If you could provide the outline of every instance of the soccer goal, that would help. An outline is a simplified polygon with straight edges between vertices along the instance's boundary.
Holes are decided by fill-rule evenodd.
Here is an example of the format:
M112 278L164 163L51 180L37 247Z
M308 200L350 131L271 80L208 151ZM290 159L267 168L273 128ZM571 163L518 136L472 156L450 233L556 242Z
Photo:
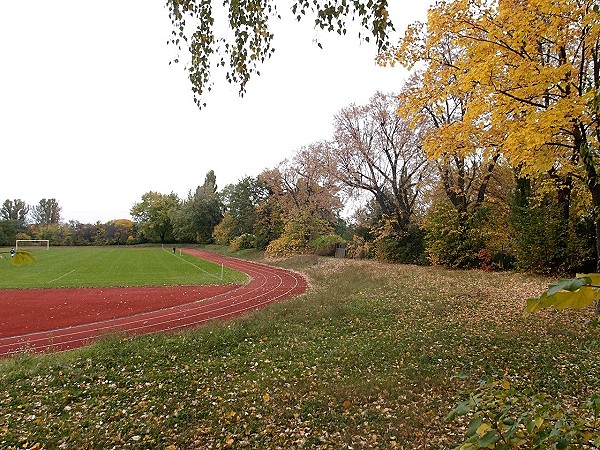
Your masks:
M15 248L16 250L35 249L44 249L49 250L49 240L45 239L32 239L28 240L20 239L16 241Z

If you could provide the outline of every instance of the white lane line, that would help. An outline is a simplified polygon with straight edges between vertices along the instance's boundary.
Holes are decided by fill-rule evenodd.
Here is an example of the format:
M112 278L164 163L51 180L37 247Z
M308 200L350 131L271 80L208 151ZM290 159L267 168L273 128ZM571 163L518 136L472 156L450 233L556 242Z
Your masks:
M72 273L76 271L75 270L74 268L73 270L58 277L54 279L47 282L49 284L54 282L62 278L67 276Z
M174 256L179 259L183 262L188 264L194 267L200 271L205 273L210 276L215 278L216 279L221 280L220 276L212 274L204 269L193 263L192 262L185 259L181 256L175 254L172 256ZM212 261L211 261L211 262L215 263Z

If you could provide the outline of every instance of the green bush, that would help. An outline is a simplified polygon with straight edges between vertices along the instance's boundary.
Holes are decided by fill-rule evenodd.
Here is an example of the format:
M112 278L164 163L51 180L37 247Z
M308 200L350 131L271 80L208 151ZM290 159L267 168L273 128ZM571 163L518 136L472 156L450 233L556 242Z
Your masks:
M391 231L386 231L380 234L375 240L374 244L376 257L379 261L407 264L416 264L425 265L427 262L425 254L424 239L424 232L418 225L411 225L408 230L402 233Z
M338 244L344 244L345 240L340 236L336 234L329 234L331 235L322 236L318 238L311 241L309 246L314 253L321 256L334 256L336 248Z
M575 273L579 271L588 272L594 269L595 256L593 218L584 216L566 221L561 216L561 212L555 202L547 201L540 206L514 207L512 213L515 230L515 244L517 260L517 266L522 269L540 273Z
M291 219L285 224L283 233L279 238L271 242L267 247L265 251L265 255L278 257L306 253L310 251L309 243L324 235L329 235L333 232L331 225L323 219L307 213Z
M463 416L467 418L468 423L466 433L457 449L463 450L480 449L592 449L600 447L600 396L595 395L583 402L569 402L565 399L561 400L540 392L531 386L519 384L507 378L486 380L448 415L448 420L464 420Z
M441 202L432 206L427 216L424 227L426 232L425 241L427 256L432 264L461 269L480 268L482 263L480 253L485 247L482 225L486 212L483 206L476 211L469 213L457 211L449 202Z

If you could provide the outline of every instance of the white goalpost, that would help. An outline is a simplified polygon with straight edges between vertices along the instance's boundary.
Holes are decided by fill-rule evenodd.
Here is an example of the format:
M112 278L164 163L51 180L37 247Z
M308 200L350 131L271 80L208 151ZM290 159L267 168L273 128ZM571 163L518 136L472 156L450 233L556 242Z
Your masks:
M44 249L49 250L49 240L45 239L28 239L30 240L22 239L17 239L15 245L15 250L24 249Z

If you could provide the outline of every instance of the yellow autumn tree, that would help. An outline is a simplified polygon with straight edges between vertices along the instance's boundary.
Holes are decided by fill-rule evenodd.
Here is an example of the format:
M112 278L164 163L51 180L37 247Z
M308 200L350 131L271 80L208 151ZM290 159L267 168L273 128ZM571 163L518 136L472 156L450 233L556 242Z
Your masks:
M428 251L430 260L453 267L479 267L483 262L479 254L502 251L502 242L490 249L482 235L487 216L489 188L498 171L500 160L499 146L503 139L501 133L489 120L489 113L482 112L478 115L468 115L471 105L478 95L473 89L464 89L459 85L455 70L455 63L465 58L465 49L448 37L436 42L427 41L427 24L417 23L410 26L397 48L381 55L381 64L399 62L408 67L417 68L399 93L400 104L398 114L409 121L417 129L424 131L422 147L436 169L440 196L435 195L426 222L428 238Z
M444 142L466 142L473 137L475 142L495 142L504 157L525 176L533 177L550 174L563 180L563 184L578 180L586 185L592 198L596 223L597 252L600 256L600 165L600 8L597 0L447 0L438 2L429 11L427 25L416 24L409 28L397 51L388 53L385 58L410 66L424 64L423 85L433 82L442 96L468 97L460 125L445 128ZM453 47L452 60L440 58L434 65L435 57L444 46Z

